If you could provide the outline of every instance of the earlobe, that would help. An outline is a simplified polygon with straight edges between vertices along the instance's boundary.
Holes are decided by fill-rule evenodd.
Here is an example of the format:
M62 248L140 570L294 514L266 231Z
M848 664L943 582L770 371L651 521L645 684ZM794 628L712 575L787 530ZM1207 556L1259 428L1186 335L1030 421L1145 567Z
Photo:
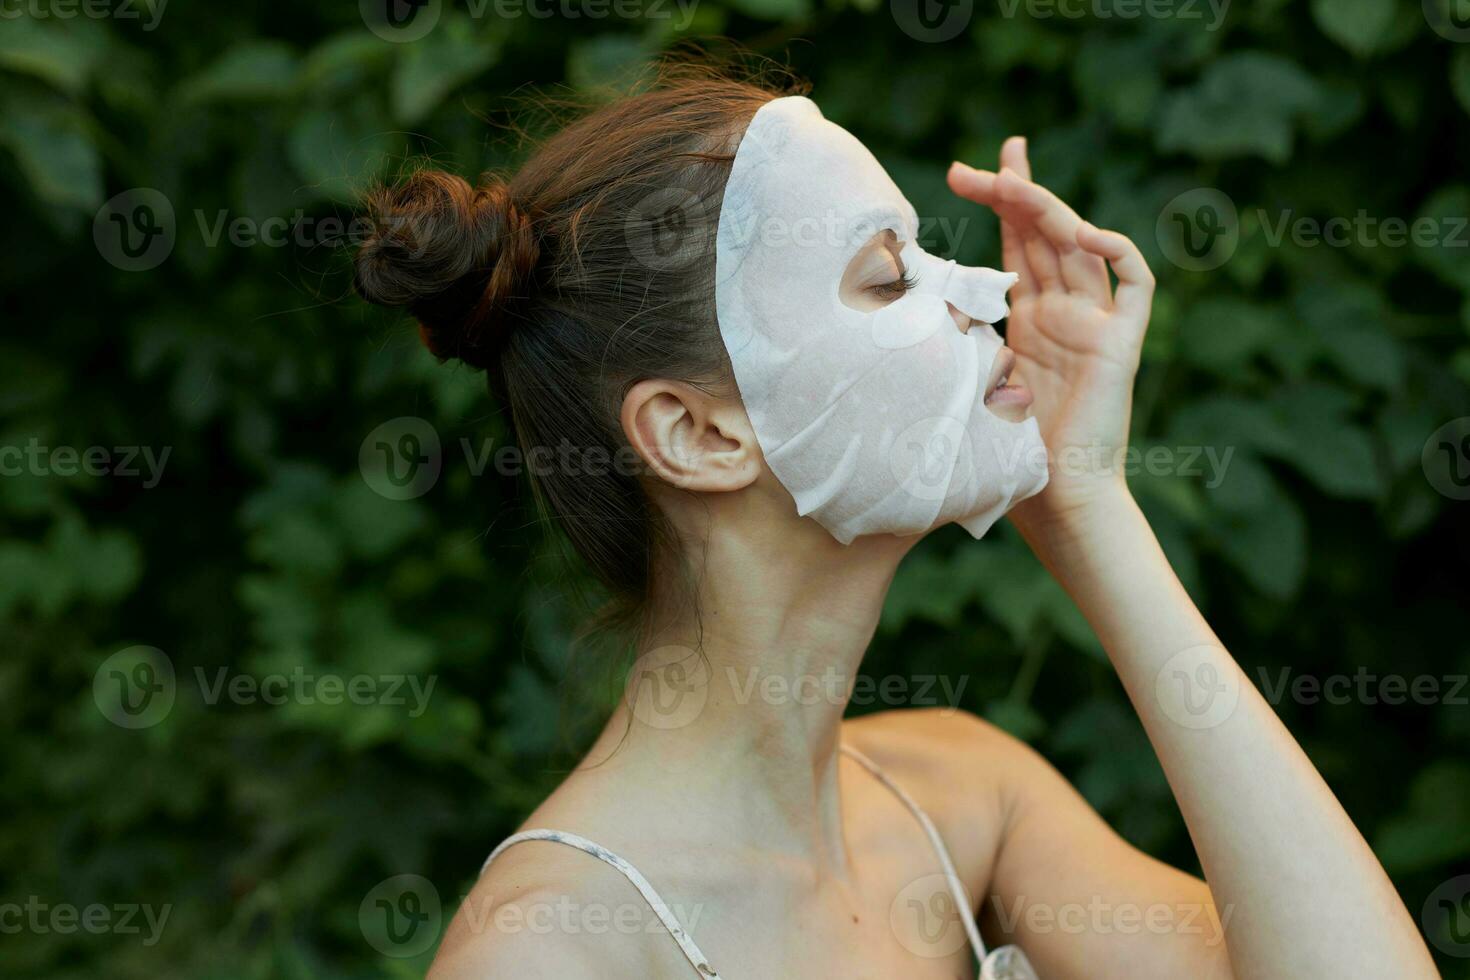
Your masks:
M625 397L619 418L625 437L655 477L678 489L708 492L727 492L741 489L753 483L759 472L759 449L750 423L739 400L718 398L688 384L653 378L634 384Z

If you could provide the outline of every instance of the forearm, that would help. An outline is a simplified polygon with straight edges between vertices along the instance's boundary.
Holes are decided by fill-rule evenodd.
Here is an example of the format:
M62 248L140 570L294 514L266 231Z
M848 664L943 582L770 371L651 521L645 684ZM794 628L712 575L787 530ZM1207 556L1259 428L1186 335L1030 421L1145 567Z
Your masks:
M1022 528L1032 546L1073 597L1101 639L1156 750L1193 839L1220 916L1228 918L1227 944L1235 973L1242 978L1438 976L1412 920L1372 852L1296 742L1218 640L1183 589L1133 499L1120 489L1071 519Z

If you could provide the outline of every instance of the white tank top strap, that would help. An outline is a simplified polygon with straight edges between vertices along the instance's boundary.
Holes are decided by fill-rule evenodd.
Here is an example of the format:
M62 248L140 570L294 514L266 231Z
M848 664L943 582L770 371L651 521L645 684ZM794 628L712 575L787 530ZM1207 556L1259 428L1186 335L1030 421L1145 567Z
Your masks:
M937 829L925 811L875 763L857 750L846 744L842 744L839 750L858 763L894 794L916 819L924 831L939 860L957 909L970 911L972 906L947 849ZM973 914L962 914L960 918L971 946L978 960L984 963L987 953Z
M841 744L839 750L864 768L892 793L910 812L921 826L939 860L957 909L966 911L960 919L980 968L979 980L1037 980L1034 970L1018 946L1005 945L988 953L979 932L974 914L969 914L970 902L947 848L937 829L925 811L873 761L850 745Z
M639 891L700 977L710 980L720 980L719 974L710 965L706 957L650 883L635 867L615 853L581 836L567 832L547 829L533 829L513 834L493 850L482 866L481 873L503 852L511 846L526 841L548 841L573 847L595 857L616 869Z
M987 952L973 914L969 914L970 902L948 851L937 829L925 811L875 763L856 749L844 744L838 749L871 774L907 808L921 826L939 860L957 909L966 910L960 919L980 967L980 980L1035 980L1036 974L1022 951L1012 944ZM507 848L521 842L535 840L552 842L574 847L614 867L640 892L699 976L708 980L720 980L719 975L647 879L631 864L610 850L576 834L548 829L534 829L517 833L507 838L491 853L482 866L481 873Z

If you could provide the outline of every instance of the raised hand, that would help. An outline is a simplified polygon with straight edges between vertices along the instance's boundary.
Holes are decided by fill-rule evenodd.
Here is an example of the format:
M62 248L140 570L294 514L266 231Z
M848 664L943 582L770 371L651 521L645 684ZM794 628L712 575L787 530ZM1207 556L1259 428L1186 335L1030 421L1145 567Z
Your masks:
M1154 280L1138 249L1123 235L1093 227L1047 189L1031 181L1024 138L1012 137L1003 144L999 173L976 169L956 161L948 173L949 186L958 195L992 208L1001 219L1004 268L1021 276L1011 293L1005 340L1017 355L1017 376L1034 394L1033 408L1053 462L1049 488L1012 512L1019 524L1061 516L1088 504L1100 494L1125 489L1118 453L1126 447L1133 381L1150 312ZM1116 292L1110 284L1108 265L1119 278Z

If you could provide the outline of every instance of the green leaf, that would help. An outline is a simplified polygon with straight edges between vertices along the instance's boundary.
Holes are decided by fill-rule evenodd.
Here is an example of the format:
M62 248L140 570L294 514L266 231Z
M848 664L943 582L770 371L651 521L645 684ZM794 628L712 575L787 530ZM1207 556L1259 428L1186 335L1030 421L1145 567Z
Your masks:
M58 21L41 21L25 16L6 15L0 30L0 68L40 78L73 97L80 96L108 48L108 35L97 22L88 18L78 18L63 25Z
M317 97L347 91L354 87L370 84L385 74L399 50L397 46L378 37L370 31L352 30L331 37L311 49L302 61L299 71L299 86Z
M355 554L371 559L386 556L402 546L427 523L427 516L422 504L413 500L389 500L374 491L355 473L338 492L338 503L332 513L346 547Z
M1179 349L1186 361L1223 376L1229 376L1237 372L1256 354L1293 329L1293 325L1276 307L1228 297L1213 297L1202 300L1185 314L1181 325Z
M1470 214L1470 188L1462 183L1439 188L1423 206L1410 229L1412 257L1448 282L1465 291L1470 291L1470 228L1466 225ZM1421 237L1417 240L1412 239L1416 233Z
M498 58L499 44L483 33L477 34L468 17L445 18L426 36L407 46L394 72L391 83L391 100L394 117L405 125L418 122L450 92L494 63Z
M101 161L93 141L90 121L77 109L58 101L20 97L8 92L0 101L0 142L11 150L36 195L46 202L90 212L99 208L103 200Z
M1451 88L1460 104L1466 112L1470 114L1470 50L1462 46L1456 50L1451 59L1450 68Z
M781 21L802 20L811 14L811 0L731 0L731 5L740 12L749 16L764 20Z
M566 73L568 82L583 91L592 92L619 91L627 87L653 53L645 41L635 36L623 35L605 35L596 38L574 42L567 57Z
M1023 65L1044 70L1056 68L1066 63L1073 44L1068 38L1048 28L1037 18L1019 17L1006 22L1005 29L983 29L975 31L981 51L981 61L989 70L1000 73Z
M1315 281L1300 289L1293 300L1303 322L1317 334L1321 351L1349 378L1364 385L1394 391L1402 386L1406 367L1405 349L1392 332L1392 314L1383 293L1361 281Z
M1290 159L1295 125L1318 106L1321 91L1313 78L1293 62L1278 55L1260 51L1244 51L1226 55L1209 65L1194 87L1172 94L1166 103L1157 138L1158 149L1165 152L1185 152L1210 160L1256 155L1278 164Z
M999 728L1024 741L1033 742L1046 732L1046 721L1029 705L1009 700L1000 700L987 705L984 711L984 717Z
M292 127L288 141L288 152L297 171L310 182L310 189L321 196L346 203L355 203L360 192L376 177L388 168L391 157L401 145L401 140L372 99L363 97L343 108L322 107L308 111Z
M275 100L290 94L296 84L299 58L285 42L258 40L227 49L223 55L200 73L181 83L178 92L180 98L189 103L203 103L231 100Z
M1190 403L1174 415L1168 430L1168 440L1176 445L1190 445L1213 446L1222 452L1229 447L1258 450L1262 452L1285 452L1291 449L1290 432L1278 416L1258 400L1222 394L1212 396Z
M1368 433L1348 418L1354 399L1350 393L1332 386L1302 384L1278 390L1271 400L1271 408L1291 435L1289 449L1274 452L1275 457L1293 466L1329 494L1349 498L1374 499L1384 491L1384 483Z
M1311 7L1312 16L1323 33L1347 50L1360 57L1365 57L1373 52L1386 38L1396 13L1394 0L1312 0Z
M1440 761L1430 765L1415 777L1404 810L1384 824L1374 840L1374 851L1390 873L1418 872L1470 856L1470 766L1458 761Z
M1259 506L1243 513L1230 515L1211 531L1220 552L1257 591L1278 599L1290 598L1300 587L1306 564L1306 524L1299 507L1279 486L1274 479L1268 477Z
M1263 511L1272 501L1278 492L1271 474L1258 458L1248 453L1238 453L1232 456L1218 485L1209 494L1209 502L1229 514L1246 516Z
M1163 92L1162 66L1156 38L1150 36L1136 37L1120 37L1115 35L1091 34L1085 38L1073 62L1073 86L1084 105L1101 109L1117 120L1120 127L1129 130L1140 130L1153 119L1156 105Z

